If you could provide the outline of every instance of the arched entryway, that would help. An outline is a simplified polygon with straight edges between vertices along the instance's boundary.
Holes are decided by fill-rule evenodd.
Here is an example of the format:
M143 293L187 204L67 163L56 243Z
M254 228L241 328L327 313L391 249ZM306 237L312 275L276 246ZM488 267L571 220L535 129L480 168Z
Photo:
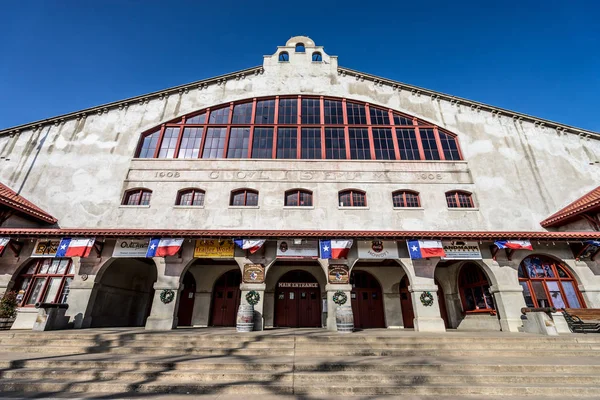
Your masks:
M442 287L436 278L435 283L438 289L437 293L440 312L440 316L441 316L444 322L445 328L448 329L449 325L448 315L446 305L445 295Z
M279 280L276 287L275 306L275 321L274 325L278 327L321 327L321 304L320 287L316 278L310 273L306 271L296 270L285 273Z
M488 279L481 267L473 263L466 263L460 269L458 285L462 303L463 313L467 314L472 313L490 313L495 314L495 307L492 295L489 290L490 286Z
M414 328L414 312L412 298L411 294L408 289L409 285L408 275L405 275L401 281L399 286L401 307L403 320L403 324L404 328Z
M566 266L560 262L549 257L538 255L532 255L525 258L521 263L518 270L519 282L523 288L523 293L527 307L554 307L559 309L568 308L586 308L583 298L572 275Z
M146 259L114 259L98 277L95 288L96 293L91 315L91 327L123 327L144 326L151 310L154 293L153 285L157 278L156 266L152 260Z
M385 319L381 285L371 274L365 271L353 271L350 278L350 282L352 286L351 297L351 303L353 312L355 328L365 329L374 328L385 328Z
M211 325L216 326L235 326L236 322L236 316L240 301L240 295L241 273L238 267L223 274L216 282L213 291L211 318Z
M196 289L196 283L195 279L191 273L187 271L184 276L183 283L183 288L181 292L180 297L178 312L178 326L191 326L192 324L193 309L194 305Z

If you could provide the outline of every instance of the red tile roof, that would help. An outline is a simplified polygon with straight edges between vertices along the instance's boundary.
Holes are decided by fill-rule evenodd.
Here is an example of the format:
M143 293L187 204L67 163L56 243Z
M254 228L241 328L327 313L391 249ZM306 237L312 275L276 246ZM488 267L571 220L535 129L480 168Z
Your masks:
M554 214L544 220L540 223L543 227L548 228L546 227L560 226L576 217L582 213L596 209L600 210L600 185L598 187L568 205Z
M74 236L115 238L120 237L169 237L192 238L298 238L320 238L393 239L397 240L421 238L444 239L499 240L537 239L542 240L577 240L600 239L600 232L563 232L483 231L340 231L324 230L320 231L288 230L176 230L154 229L20 229L0 228L0 236L18 237L55 237Z
M27 215L31 216L43 222L54 224L58 220L34 204L18 194L5 185L0 182L0 205L4 205Z

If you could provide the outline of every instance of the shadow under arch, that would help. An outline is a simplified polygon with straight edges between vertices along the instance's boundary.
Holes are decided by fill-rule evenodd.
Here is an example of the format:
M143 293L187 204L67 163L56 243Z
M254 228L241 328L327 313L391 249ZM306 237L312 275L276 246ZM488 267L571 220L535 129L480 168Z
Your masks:
M94 284L86 313L90 320L82 327L135 327L144 326L150 313L154 296L154 284L157 280L158 274L157 267L152 259L140 258L117 258L113 257L106 261L99 269L94 280Z

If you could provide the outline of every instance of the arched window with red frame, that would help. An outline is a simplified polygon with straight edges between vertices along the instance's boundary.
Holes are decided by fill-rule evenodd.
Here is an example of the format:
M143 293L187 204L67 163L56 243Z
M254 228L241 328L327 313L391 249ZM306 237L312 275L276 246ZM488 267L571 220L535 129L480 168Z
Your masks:
M521 263L518 270L519 282L523 289L523 293L527 307L554 307L558 309L569 308L586 308L582 295L578 288L577 283L568 269L564 264L549 257L538 255L532 255L525 258Z
M446 199L448 208L474 208L474 202L471 193L463 191L451 191L446 193Z
M396 161L405 160L446 161L463 160L457 136L434 124L389 108L350 99L326 96L294 95L284 95L241 100L212 106L165 122L141 134L135 158L165 158L206 159L219 158L310 159L381 160ZM288 53L280 53L280 61L289 61Z
M412 208L412 207L416 208L421 207L419 193L417 192L406 190L399 190L392 193L393 203L393 207L398 208Z
M190 189L184 189L179 191L177 196L176 205L183 206L204 206L205 191L200 189L192 188Z
M152 192L151 190L143 188L138 188L134 189L126 190L123 200L122 205L136 206L145 205L149 205L150 203Z
M71 259L65 258L43 258L31 262L19 275L16 282L15 288L20 306L24 307L33 306L37 303L66 303L70 290L70 286L74 276L74 268Z
M459 289L464 313L488 312L495 313L495 307L491 293L489 291L490 284L484 272L478 265L471 263L467 263L461 267L459 275Z
M354 189L347 190L340 191L338 196L339 202L339 207L367 207L366 192Z
M230 206L245 206L249 207L254 206L258 206L258 191L250 189L240 189L231 192L230 202Z
M290 207L313 207L313 196L312 192L308 190L298 189L292 189L294 190L289 190L285 192L285 201L284 205Z

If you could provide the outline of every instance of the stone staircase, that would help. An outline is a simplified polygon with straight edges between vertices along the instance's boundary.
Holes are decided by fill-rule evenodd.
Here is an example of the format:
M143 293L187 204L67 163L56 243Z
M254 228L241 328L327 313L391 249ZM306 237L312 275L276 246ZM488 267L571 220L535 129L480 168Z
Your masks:
M409 396L436 399L464 397L598 398L600 391L600 335L574 335L547 337L527 334L477 333L450 332L443 334L428 334L406 331L376 330L343 335L320 330L278 330L240 334L232 330L206 329L188 329L169 332L150 332L132 329L97 329L91 330L46 332L16 331L0 332L0 391L4 397L63 397L102 398L147 395L251 395L305 398Z

